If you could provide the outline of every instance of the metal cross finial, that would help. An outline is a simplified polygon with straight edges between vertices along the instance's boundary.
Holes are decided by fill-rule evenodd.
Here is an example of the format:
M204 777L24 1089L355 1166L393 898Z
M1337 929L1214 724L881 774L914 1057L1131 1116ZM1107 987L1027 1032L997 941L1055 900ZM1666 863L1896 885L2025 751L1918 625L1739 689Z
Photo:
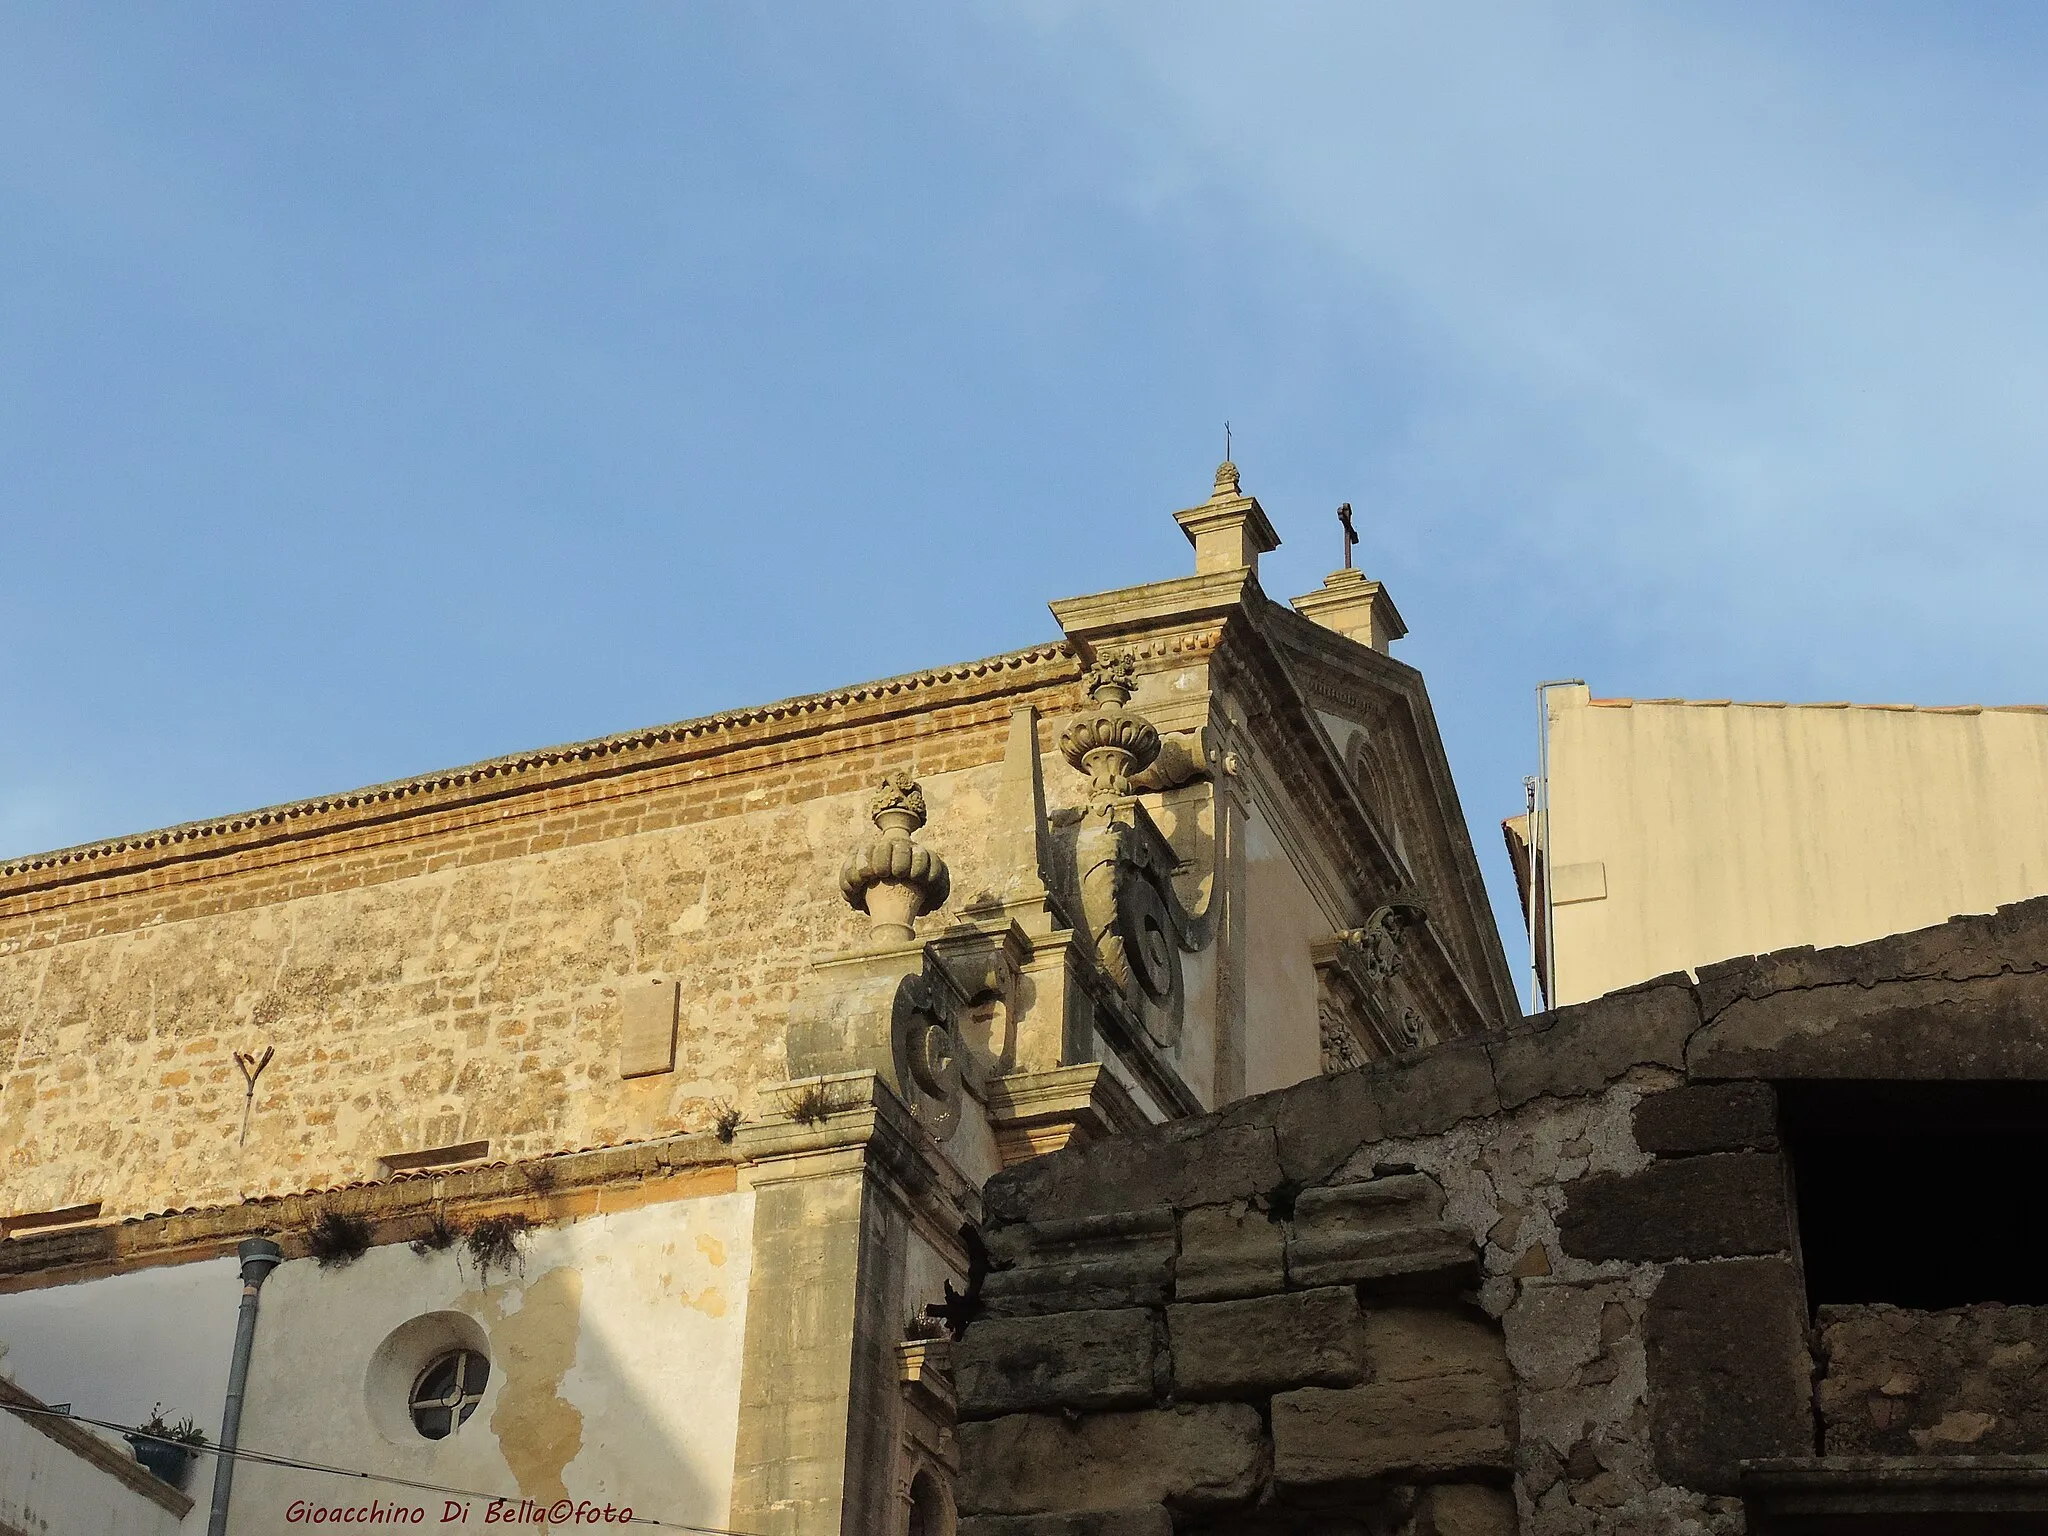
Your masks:
M1337 510L1337 516L1342 526L1345 538L1343 563L1346 570L1353 567L1352 548L1360 541L1352 520L1352 508L1350 503L1346 502Z
M1227 419L1225 424L1226 432L1226 445L1225 462L1232 462L1231 441L1231 424Z

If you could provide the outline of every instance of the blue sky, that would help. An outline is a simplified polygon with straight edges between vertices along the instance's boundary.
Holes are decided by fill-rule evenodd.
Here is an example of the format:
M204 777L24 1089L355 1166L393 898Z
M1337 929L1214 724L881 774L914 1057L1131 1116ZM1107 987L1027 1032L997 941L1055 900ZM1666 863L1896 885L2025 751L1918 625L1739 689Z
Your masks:
M1045 600L1179 573L1190 556L1168 514L1204 495L1230 418L1244 475L1287 541L1264 571L1273 596L1308 591L1335 561L1334 504L1359 508L1362 565L1389 584L1414 632L1396 653L1425 670L1497 905L1514 901L1493 823L1520 807L1538 678L1583 675L1599 694L1944 702L2042 701L2048 435L2044 29L2035 7L955 4L910 5L9 5L0 39L0 854L49 848L1011 648L1054 635Z

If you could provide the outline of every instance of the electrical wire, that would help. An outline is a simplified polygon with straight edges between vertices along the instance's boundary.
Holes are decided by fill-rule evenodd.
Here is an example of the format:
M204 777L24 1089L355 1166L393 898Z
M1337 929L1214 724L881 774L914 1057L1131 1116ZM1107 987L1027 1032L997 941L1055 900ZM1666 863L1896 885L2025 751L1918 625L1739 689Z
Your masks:
M0 1408L19 1415L58 1418L215 1457L227 1457L256 1464L376 1482L426 1492L517 1505L521 1499L477 1490L457 1488L383 1473L333 1466L244 1448L228 1451L209 1444L194 1444L146 1432L134 1427L92 1418L64 1409L8 1403L0 1403ZM751 1533L665 1520L635 1513L623 1522L691 1533L695 1536L755 1536Z

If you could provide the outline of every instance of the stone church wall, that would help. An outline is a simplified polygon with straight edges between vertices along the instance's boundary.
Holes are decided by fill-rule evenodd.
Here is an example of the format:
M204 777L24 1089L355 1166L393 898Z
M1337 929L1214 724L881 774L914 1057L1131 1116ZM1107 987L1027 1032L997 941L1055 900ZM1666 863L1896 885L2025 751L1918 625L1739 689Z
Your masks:
M172 860L160 848L114 855L88 886L33 886L53 873L18 870L0 882L0 1062L13 1066L0 1099L0 1211L34 1211L99 1200L105 1216L214 1204L374 1176L382 1155L488 1139L494 1160L708 1129L722 1099L753 1111L759 1085L786 1079L781 1026L810 956L851 944L866 923L839 897L835 877L882 771L914 766L933 805L931 841L952 863L959 900L985 886L990 807L1016 690L1038 686L1049 708L1064 707L1068 662L1050 651L1008 659L1008 675L929 687L923 710L820 734L816 727L606 778L571 779L557 763L555 781L459 808L349 809L346 829L290 843L261 826L222 835L247 845ZM681 982L675 1070L631 1079L620 1076L620 982L649 975ZM242 1141L245 1082L230 1053L277 1049L258 1083Z

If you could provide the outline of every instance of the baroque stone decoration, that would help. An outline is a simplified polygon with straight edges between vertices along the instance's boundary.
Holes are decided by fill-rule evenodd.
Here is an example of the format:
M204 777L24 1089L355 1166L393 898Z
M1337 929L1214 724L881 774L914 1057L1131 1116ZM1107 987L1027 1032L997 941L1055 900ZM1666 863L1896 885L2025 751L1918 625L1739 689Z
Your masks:
M1197 919L1183 907L1172 879L1179 860L1133 791L1133 779L1160 758L1162 735L1146 717L1128 706L1136 687L1135 662L1129 654L1098 658L1086 675L1084 684L1095 709L1070 721L1059 738L1063 757L1088 778L1088 804L1076 839L1075 860L1082 918L1097 960L1153 1045L1168 1050L1179 1044L1187 1011L1182 955L1207 947L1214 925Z
M879 835L860 844L841 867L839 886L849 905L870 915L874 937L880 941L907 941L913 936L913 920L942 906L950 893L950 875L944 860L912 839L928 819L922 789L907 771L897 770L884 776L871 805L871 816Z
M1339 931L1315 946L1320 986L1319 1010L1325 1071L1341 1071L1421 1044L1425 1031L1424 1015L1406 979L1415 950L1413 939L1428 922L1424 908L1411 901L1394 901L1379 908L1358 928Z
M1161 753L1160 733L1144 716L1127 708L1135 687L1135 663L1127 654L1099 660L1087 673L1083 684L1096 709L1071 721L1060 736L1061 752L1072 766L1089 776L1091 798L1098 800L1131 794L1131 778L1147 769Z

